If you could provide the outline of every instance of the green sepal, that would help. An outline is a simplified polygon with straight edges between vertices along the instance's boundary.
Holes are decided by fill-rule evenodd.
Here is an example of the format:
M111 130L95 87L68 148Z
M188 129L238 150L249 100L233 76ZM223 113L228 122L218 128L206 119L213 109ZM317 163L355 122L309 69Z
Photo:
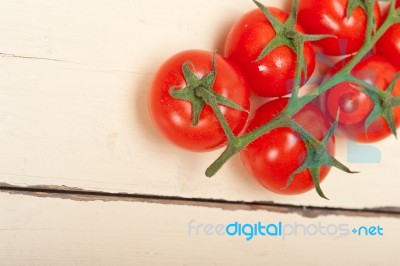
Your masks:
M241 106L235 103L229 99L223 96L216 93L213 89L217 73L216 62L216 54L214 53L212 60L212 71L207 74L202 78L199 78L195 73L195 66L190 62L185 62L182 66L182 72L186 83L186 87L177 91L177 86L171 86L169 92L169 93L173 98L185 101L190 102L192 107L192 126L198 126L200 116L202 111L207 104L203 98L196 95L196 90L199 88L204 88L208 91L213 95L214 95L217 103L218 104L238 110L245 112L249 112Z
M380 90L374 86L365 81L359 79L355 77L351 77L351 81L356 83L362 87L354 86L353 87L361 91L369 96L374 105L373 109L368 116L365 122L365 133L368 129L375 120L381 116L382 116L390 129L392 134L397 138L397 131L395 122L394 111L393 109L398 106L400 106L400 97L396 97L392 95L394 89L397 82L400 77L400 73L398 73L393 79L386 89L387 90Z
M397 140L397 129L396 129L394 113L392 109L386 109L382 112L382 116L385 120L388 125L391 132L395 137Z
M374 9L375 1L373 0L349 0L348 3L346 11L347 19L350 19L351 14L352 15L356 8L361 7L364 11L367 14L368 18L366 33L366 39L369 40L376 32L377 26L376 19L374 15Z
M265 46L260 54L256 60L257 61L259 61L266 57L268 54L277 48L281 46L285 46L289 47L292 51L297 52L296 50L296 46L292 40L290 40L286 37L279 34L275 34L277 35Z
M270 23L275 32L275 36L263 49L255 61L257 62L261 60L278 47L285 46L291 49L296 55L303 54L303 49L305 42L311 42L320 40L326 38L331 38L335 36L329 35L308 35L300 32L296 29L297 15L298 4L298 0L293 0L291 9L290 14L287 20L283 23L273 16L271 12L264 5L257 1L253 0L253 1L262 12ZM307 66L306 61L303 56L297 56L298 60L298 64L301 68L301 72L307 77ZM301 77L297 77L297 79L301 79Z
M375 104L373 109L367 118L365 122L365 125L364 128L366 134L368 130L371 125L375 120L381 116L382 112L380 104Z
M369 6L370 5L365 2L374 2L370 0L349 0L347 5L346 14L348 20L353 13L357 7L361 7L365 12L367 14L368 14Z
M268 20L275 31L276 32L278 32L282 27L282 23L275 17L272 14L263 4L255 0L252 1L257 5L257 6L264 14Z
M294 180L296 174L308 169L313 180L316 191L321 198L328 199L323 192L320 186L320 172L322 167L334 167L347 173L358 173L352 171L347 167L341 163L328 153L326 149L327 144L329 140L332 136L338 124L339 116L339 111L337 117L327 133L324 137L322 141L319 141L315 138L303 128L292 120L291 127L298 132L301 136L305 144L307 150L307 154L305 162L298 169L293 172L289 178L285 188L284 189L288 187Z

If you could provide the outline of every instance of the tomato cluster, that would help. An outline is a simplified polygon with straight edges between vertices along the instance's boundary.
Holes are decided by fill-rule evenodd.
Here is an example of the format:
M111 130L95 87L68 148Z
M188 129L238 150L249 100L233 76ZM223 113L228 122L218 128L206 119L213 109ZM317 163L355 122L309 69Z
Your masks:
M333 158L335 149L334 129L350 139L362 142L373 142L386 138L400 126L400 80L396 82L400 68L400 24L393 25L383 36L369 54L361 58L350 69L346 68L370 39L368 29L373 20L374 32L378 30L388 15L383 15L377 2L367 5L365 1L333 0L299 0L298 6L289 13L275 7L267 7L256 1L257 8L243 15L232 27L227 37L223 56L200 50L187 50L171 57L157 70L149 94L149 108L151 117L155 125L164 136L179 147L196 152L210 151L226 146L239 139L241 158L246 169L268 190L282 194L297 194L306 192L315 187L320 195L319 184L327 175L331 166L347 169ZM328 56L342 56L341 60L325 74L322 83L332 82L332 86L318 94L314 103L304 103L292 114L289 109L299 101L298 90L313 75L317 53ZM250 103L253 98L264 98L263 103L250 117ZM285 121L262 134L256 134L273 121ZM400 7L400 0L395 5ZM347 70L349 75L342 74Z

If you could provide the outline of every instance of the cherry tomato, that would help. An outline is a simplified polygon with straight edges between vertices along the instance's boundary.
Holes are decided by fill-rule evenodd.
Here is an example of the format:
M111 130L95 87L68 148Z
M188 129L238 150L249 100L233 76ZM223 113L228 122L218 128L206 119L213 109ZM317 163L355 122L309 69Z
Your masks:
M247 13L236 22L230 31L225 46L225 55L236 63L241 69L249 81L252 90L257 96L268 97L283 96L289 94L293 89L293 81L295 74L297 56L288 46L281 46L273 50L261 60L257 61L256 60L267 45L276 35L275 31L261 10L257 9ZM315 54L311 44L306 43L304 47L304 51L307 67L307 77L311 76L315 67ZM288 17L287 13L277 8L268 8L277 19L282 22L286 21ZM301 31L301 26L296 29Z
M332 88L320 97L321 107L330 120L335 120L339 107L341 111L338 126L338 130L345 136L353 140L365 143L375 142L383 139L391 135L390 129L387 123L382 116L378 118L365 130L365 125L366 121L374 107L374 103L368 95L355 88L356 84L346 82L342 82ZM397 69L384 58L376 55L372 55L358 63L352 72L352 75L373 85L380 90L386 90L388 86L398 72ZM350 59L337 63L337 66L329 72L328 77L340 70ZM396 107L394 111L395 126L400 126L400 108ZM400 96L400 81L397 81L393 93L394 96Z
M378 42L376 46L376 51L378 54L383 56L389 60L399 69L400 69L400 23L398 23L389 28L388 30L382 37ZM396 2L396 8L400 8L400 0Z
M319 47L324 54L337 56L351 54L357 52L364 43L367 23L367 17L366 13L361 7L357 7L347 20L347 12L348 0L299 0L298 21L307 34L328 34L336 36L338 38L328 38L312 43ZM378 24L379 25L381 18L380 10L378 5L376 2L375 9L375 17Z
M269 190L281 194L301 194L314 188L314 182L308 169L296 174L291 184L285 189L291 174L305 163L307 149L303 140L300 134L290 128L278 128L264 135L247 146L241 153L241 158L246 168L259 182L262 185ZM294 116L294 120L318 140L322 140L327 134L329 130L329 122L318 108L312 104L308 104ZM288 98L280 98L262 105L256 112L254 117L247 127L247 131L251 131L261 126L274 118L274 116L284 109L288 102ZM333 134L327 144L327 152L333 156L335 149L334 145L335 141ZM322 181L331 169L327 167L322 167L320 173L320 180Z
M219 148L225 144L227 140L222 128L210 106L205 106L200 115L197 127L192 124L193 120L192 104L187 101L174 98L169 93L171 89L180 90L188 86L185 79L182 68L185 63L190 62L190 69L199 79L203 78L213 70L212 62L213 58L212 53L198 50L189 50L176 54L163 63L155 75L149 94L149 109L152 120L162 134L172 142L182 148L193 151L209 151ZM213 87L213 91L249 111L250 101L250 89L246 81L238 68L229 61L218 55L216 57L216 67L217 73ZM221 111L235 135L240 133L246 123L248 117L248 113L243 111L224 106L219 106Z

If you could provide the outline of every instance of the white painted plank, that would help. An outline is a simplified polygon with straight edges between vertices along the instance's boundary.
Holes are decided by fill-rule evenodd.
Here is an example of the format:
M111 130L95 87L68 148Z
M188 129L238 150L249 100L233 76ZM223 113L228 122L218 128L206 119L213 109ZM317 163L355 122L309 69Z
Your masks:
M293 214L289 214L260 211L232 211L200 207L179 206L128 202L104 202L100 201L86 202L5 194L0 193L0 207L2 211L0 222L0 265L194 265L373 265L397 265L400 261L397 244L400 238L400 220L389 218L369 218L338 216L325 216L312 219ZM195 229L201 224L228 225L236 221L243 224L260 222L266 224L283 222L284 226L298 224L298 236L287 236L285 240L281 237L256 237L250 242L239 236L217 235L207 236L200 227L198 236ZM383 236L334 235L330 236L305 236L301 224L309 228L313 226L331 226L331 234L341 224L348 228L363 226L381 226ZM191 220L193 228L189 236L189 224Z
M331 201L321 200L314 192L296 197L285 197L272 194L259 187L244 170L238 158L232 159L214 179L204 178L203 171L218 156L218 152L207 154L192 154L177 149L164 141L153 129L147 111L147 91L156 67L170 55L182 49L198 48L211 50L222 47L223 40L229 28L238 16L254 6L250 1L208 1L207 5L194 1L133 1L123 0L115 2L110 0L94 1L52 1L46 0L36 1L21 0L17 1L1 1L0 33L3 40L0 44L1 61L0 76L0 182L16 185L63 185L91 190L205 198L254 201L273 201L279 203L356 208L389 206L400 207L400 199L397 188L400 182L397 174L399 167L396 161L400 156L400 144L393 138L376 146L382 153L382 160L379 164L349 165L355 170L361 170L362 174L351 176L333 171L323 186ZM346 161L346 142L339 141L339 158ZM276 0L264 2L280 6L285 2ZM46 58L65 61L50 61L39 58Z

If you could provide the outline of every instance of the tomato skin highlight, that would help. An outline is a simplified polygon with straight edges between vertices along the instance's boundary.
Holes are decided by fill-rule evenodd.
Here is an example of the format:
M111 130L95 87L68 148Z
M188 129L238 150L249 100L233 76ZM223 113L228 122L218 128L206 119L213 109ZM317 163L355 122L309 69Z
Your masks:
M351 54L357 52L363 45L366 35L367 16L365 12L361 7L357 7L348 20L346 13L349 0L299 0L298 21L306 33L311 34L328 34L336 36L338 38L328 38L314 42L312 43L319 47L325 55L339 56ZM376 2L375 7L375 18L379 26L381 22L381 15L379 6Z
M390 136L391 132L387 123L382 116L375 120L365 132L365 122L374 107L374 103L368 95L354 88L355 84L347 82L343 82L328 90L328 91L320 96L320 101L321 109L324 111L328 118L334 121L340 105L341 111L337 130L346 137L352 140L364 143L370 143L382 140ZM386 90L388 86L398 72L398 71L389 61L382 57L376 55L372 55L364 59L355 67L351 73L356 77L372 84L380 90ZM341 69L350 59L349 58L339 63L328 74L327 78ZM397 128L400 126L400 107L395 107L394 114L395 124ZM393 91L393 96L400 96L400 80L398 80Z
M263 186L274 193L289 195L304 193L314 188L314 182L308 169L296 174L291 184L284 190L292 173L305 163L307 149L299 133L289 128L277 128L256 140L246 147L241 153L241 158L246 168L258 181ZM329 130L329 120L326 119L321 111L314 104L308 104L294 116L294 120L318 140L322 140ZM261 126L275 117L288 104L288 98L280 98L262 105L256 112L254 117L250 122L246 130L248 132L253 130ZM327 144L327 152L333 156L335 152L335 137L332 135ZM320 181L324 180L331 167L322 167L320 173Z
M389 28L388 30L377 43L376 48L376 53L384 57L390 61L399 69L400 69L400 23L398 23ZM400 8L400 1L396 1L396 8Z
M174 55L162 64L155 75L149 94L149 109L152 120L160 132L175 145L187 150L199 152L204 152L214 150L219 148L226 144L227 139L222 128L219 123L210 106L205 106L201 113L198 125L193 127L192 123L192 110L190 102L185 101L173 98L168 92L173 85L175 90L186 88L186 82L182 70L182 65L189 61L193 64L191 68L200 79L212 71L212 53L206 51L196 50L187 50ZM216 61L217 74L213 89L217 93L229 99L247 110L250 108L250 89L246 81L238 68L233 64L217 54ZM220 105L220 109L235 135L241 132L247 121L248 113Z
M265 57L259 61L256 60L264 48L276 35L273 28L260 9L255 9L245 14L234 24L229 33L225 46L225 56L232 60L240 67L250 84L252 91L257 95L263 97L277 97L286 95L292 92L297 59L297 55L289 48L285 46L278 47ZM307 42L304 46L304 51L307 67L307 79L313 73L315 66L315 54L311 44ZM268 7L272 14L282 22L287 21L288 15L285 11L276 8ZM298 30L303 31L299 25Z

